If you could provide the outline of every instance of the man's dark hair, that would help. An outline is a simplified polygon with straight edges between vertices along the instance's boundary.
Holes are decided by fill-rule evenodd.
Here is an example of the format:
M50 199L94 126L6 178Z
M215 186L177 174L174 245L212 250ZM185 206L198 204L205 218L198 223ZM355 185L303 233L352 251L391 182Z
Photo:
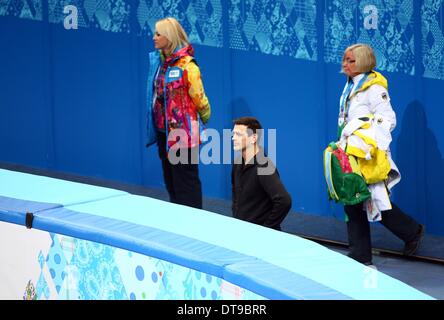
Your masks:
M233 121L235 125L244 125L248 127L246 128L252 130L253 134L257 134L257 140L259 140L261 136L262 131L262 127L260 123L256 118L252 117L243 117L236 119Z

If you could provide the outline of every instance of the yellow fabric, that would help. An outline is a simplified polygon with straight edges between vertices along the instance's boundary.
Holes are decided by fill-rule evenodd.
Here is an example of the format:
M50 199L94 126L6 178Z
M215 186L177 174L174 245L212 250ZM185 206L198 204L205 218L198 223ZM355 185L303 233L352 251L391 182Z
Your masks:
M359 129L354 131L353 134L362 140L361 144L353 143L347 143L346 152L350 159L356 157L357 159L357 164L356 169L352 166L354 172L361 172L367 184L371 184L383 181L387 178L390 171L390 164L387 153L383 150L378 149L376 140L368 135L365 134L367 129L370 127L374 115L367 115L370 121L364 123ZM367 152L367 146L369 150L372 159L366 160ZM370 81L375 80L376 78ZM350 161L351 165L352 161Z
M362 176L361 171L359 164L354 156L350 155L349 154L348 158L350 165L353 171L353 173L357 174L361 176Z
M357 90L350 95L349 99L350 99L359 92L364 91L374 84L376 84L380 85L386 89L388 89L388 84L387 80L383 75L378 72L374 71L371 71L368 77L366 82Z
M187 64L185 68L187 71L188 76L188 80L190 84L189 90L189 94L193 102L196 106L200 116L203 122L206 123L210 117L211 113L211 108L207 97L205 94L200 71L198 66L193 62Z
M352 133L362 139L370 148L371 160L365 160L366 152L357 145L355 146L348 144L345 152L349 155L349 160L353 170L356 173L360 172L364 178L367 184L372 184L386 180L391 169L389 159L386 151L378 149L375 139L365 134L364 130L371 128L371 121L363 123L363 125ZM374 84L380 85L386 89L388 89L388 83L386 78L380 73L375 71L371 71L365 83L356 91L350 96L350 99L359 92L364 91ZM373 115L366 115L371 120L373 119Z
M369 120L363 123L360 128L354 131L352 136L350 136L347 140L346 154L353 155L359 158L367 158L367 151L372 157L377 147L377 143L375 139L370 135L374 132L371 130L366 130L371 128L371 122L374 116L370 114L365 116L369 118ZM356 139L357 136L360 139Z
M347 145L346 150L347 155L352 155L358 158L364 158L365 160L366 155L365 151L364 151L360 148L351 145Z
M365 180L368 184L371 184L386 180L391 169L390 164L387 153L383 150L375 149L375 153L369 161L364 158L358 158L358 163L362 174Z
M331 162L330 157L332 156L333 149L329 146L324 150L324 176L326 179L329 194L332 199L339 199L339 197L337 194L333 184L332 175ZM328 153L330 153L330 155L331 156L327 158Z
M363 132L359 130L357 130L353 132L353 134L359 137L367 144L375 148L377 147L377 142L372 138L363 134Z

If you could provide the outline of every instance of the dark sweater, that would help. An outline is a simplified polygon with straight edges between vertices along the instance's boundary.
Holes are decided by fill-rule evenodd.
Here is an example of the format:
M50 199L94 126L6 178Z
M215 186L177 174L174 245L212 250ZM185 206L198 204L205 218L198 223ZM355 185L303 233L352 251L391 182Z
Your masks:
M254 163L249 164L245 164L242 158L242 164L235 164L240 162L238 158L232 168L232 201L233 199L232 211L233 217L250 222L275 229L280 231L280 225L288 213L291 207L291 198L280 180L279 174L273 163L267 157L263 156L254 156ZM259 175L257 171L268 167L267 171L272 168L273 173L269 175Z

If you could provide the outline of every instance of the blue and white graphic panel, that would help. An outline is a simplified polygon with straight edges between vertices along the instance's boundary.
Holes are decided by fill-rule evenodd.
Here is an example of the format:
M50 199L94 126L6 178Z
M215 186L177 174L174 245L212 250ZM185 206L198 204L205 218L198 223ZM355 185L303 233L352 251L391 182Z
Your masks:
M424 68L424 72L423 76L427 78L440 79L444 79L444 0L424 0L421 10L422 22L422 49L423 55L422 60Z
M277 1L263 0L231 0L229 10L229 26L230 48L234 49L254 51L281 56L290 56L295 58L314 61L317 60L317 38L315 21L316 17L316 4L314 0L308 0L304 1L296 0L281 0Z
M42 21L42 0L0 0L0 16L12 16L24 19L28 19L33 20Z
M137 10L137 18L140 29L140 34L152 37L154 33L155 22L166 17L174 17L181 23L188 35L190 42L192 43L216 47L223 47L222 24L222 0L170 0L166 1L160 0L140 0Z
M50 23L58 24L61 23L68 29L67 24L72 23L73 19L75 22L76 26L84 28L92 28L110 32L117 32L130 33L130 24L129 20L130 14L130 0L49 0L48 5L49 15L48 13Z
M377 69L392 72L398 72L411 75L415 74L414 61L414 39L413 0L369 0L356 2L351 0L326 0L325 5L324 30L325 62L340 63L344 49L353 43L365 43L371 45L377 57Z

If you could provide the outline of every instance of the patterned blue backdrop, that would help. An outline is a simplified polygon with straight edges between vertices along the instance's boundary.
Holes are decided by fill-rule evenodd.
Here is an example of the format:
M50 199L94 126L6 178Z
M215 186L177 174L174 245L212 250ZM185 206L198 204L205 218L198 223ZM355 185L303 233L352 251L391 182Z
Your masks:
M165 16L173 16L179 19L187 32L192 43L215 47L223 47L223 36L228 38L229 48L238 50L255 51L278 56L283 55L306 60L318 61L318 29L322 26L324 47L324 62L340 63L343 49L352 43L361 42L371 44L377 54L379 70L415 75L415 62L414 7L413 0L367 0L363 1L339 0L325 0L320 8L320 1L310 0L229 0L224 16L222 0L105 0L47 0L47 10L49 23L62 25L67 13L64 8L69 5L77 7L78 27L83 28L92 28L110 32L136 33L139 37L152 36L155 22ZM421 24L416 26L420 31L421 38L415 41L421 46L421 60L424 70L421 75L428 78L443 79L444 67L443 0L425 0L421 2L420 12ZM0 16L9 16L43 22L45 0L0 0ZM224 17L228 22L228 33L223 33ZM136 22L132 27L130 19L131 11L136 16ZM323 11L323 23L316 21L319 16Z
M230 1L229 13L229 38L230 48L239 50L256 51L266 54L270 54L279 56L283 55L306 60L317 60L317 43L315 19L316 19L316 6L314 0L302 1L271 1L267 0L247 1Z
M443 31L444 15L443 0L425 0L421 7L421 13L422 19L421 23L422 49L422 62L424 66L424 71L423 76L429 78L440 79L444 79L444 38Z
M68 15L64 11L65 6L72 5L77 8L78 26L84 28L96 28L104 31L113 32L124 32L129 33L130 31L129 17L130 11L130 4L122 0L101 1L79 0L49 0L48 3L49 23L63 23L64 18Z
M328 202L322 172L322 150L328 142L334 139L338 98L345 79L339 72L343 49L356 42L366 42L376 49L378 68L389 79L389 90L398 121L391 149L403 175L401 185L395 189L393 199L407 212L426 225L429 233L444 236L444 219L441 214L440 192L437 186L444 180L444 135L441 120L444 116L441 93L444 87L444 0L367 0L361 1L339 0L13 0L0 0L0 136L0 161L16 163L155 187L164 187L156 148L144 149L144 117L146 110L146 77L148 69L147 53L154 49L151 41L155 20L174 15L182 23L196 49L196 56L202 71L205 88L212 104L213 111L210 127L220 130L231 127L233 118L243 115L254 115L261 119L265 128L277 128L277 164L282 177L294 200L293 211L343 218L341 208ZM201 172L204 194L209 197L230 199L229 165L201 165ZM75 29L71 21L74 15L77 24Z
M398 0L384 1L345 1L335 0L326 2L324 33L325 53L325 62L341 63L343 49L351 43L366 43L372 46L377 56L378 64L378 69L393 72L401 72L414 76L414 47L413 12L413 0L407 1Z

